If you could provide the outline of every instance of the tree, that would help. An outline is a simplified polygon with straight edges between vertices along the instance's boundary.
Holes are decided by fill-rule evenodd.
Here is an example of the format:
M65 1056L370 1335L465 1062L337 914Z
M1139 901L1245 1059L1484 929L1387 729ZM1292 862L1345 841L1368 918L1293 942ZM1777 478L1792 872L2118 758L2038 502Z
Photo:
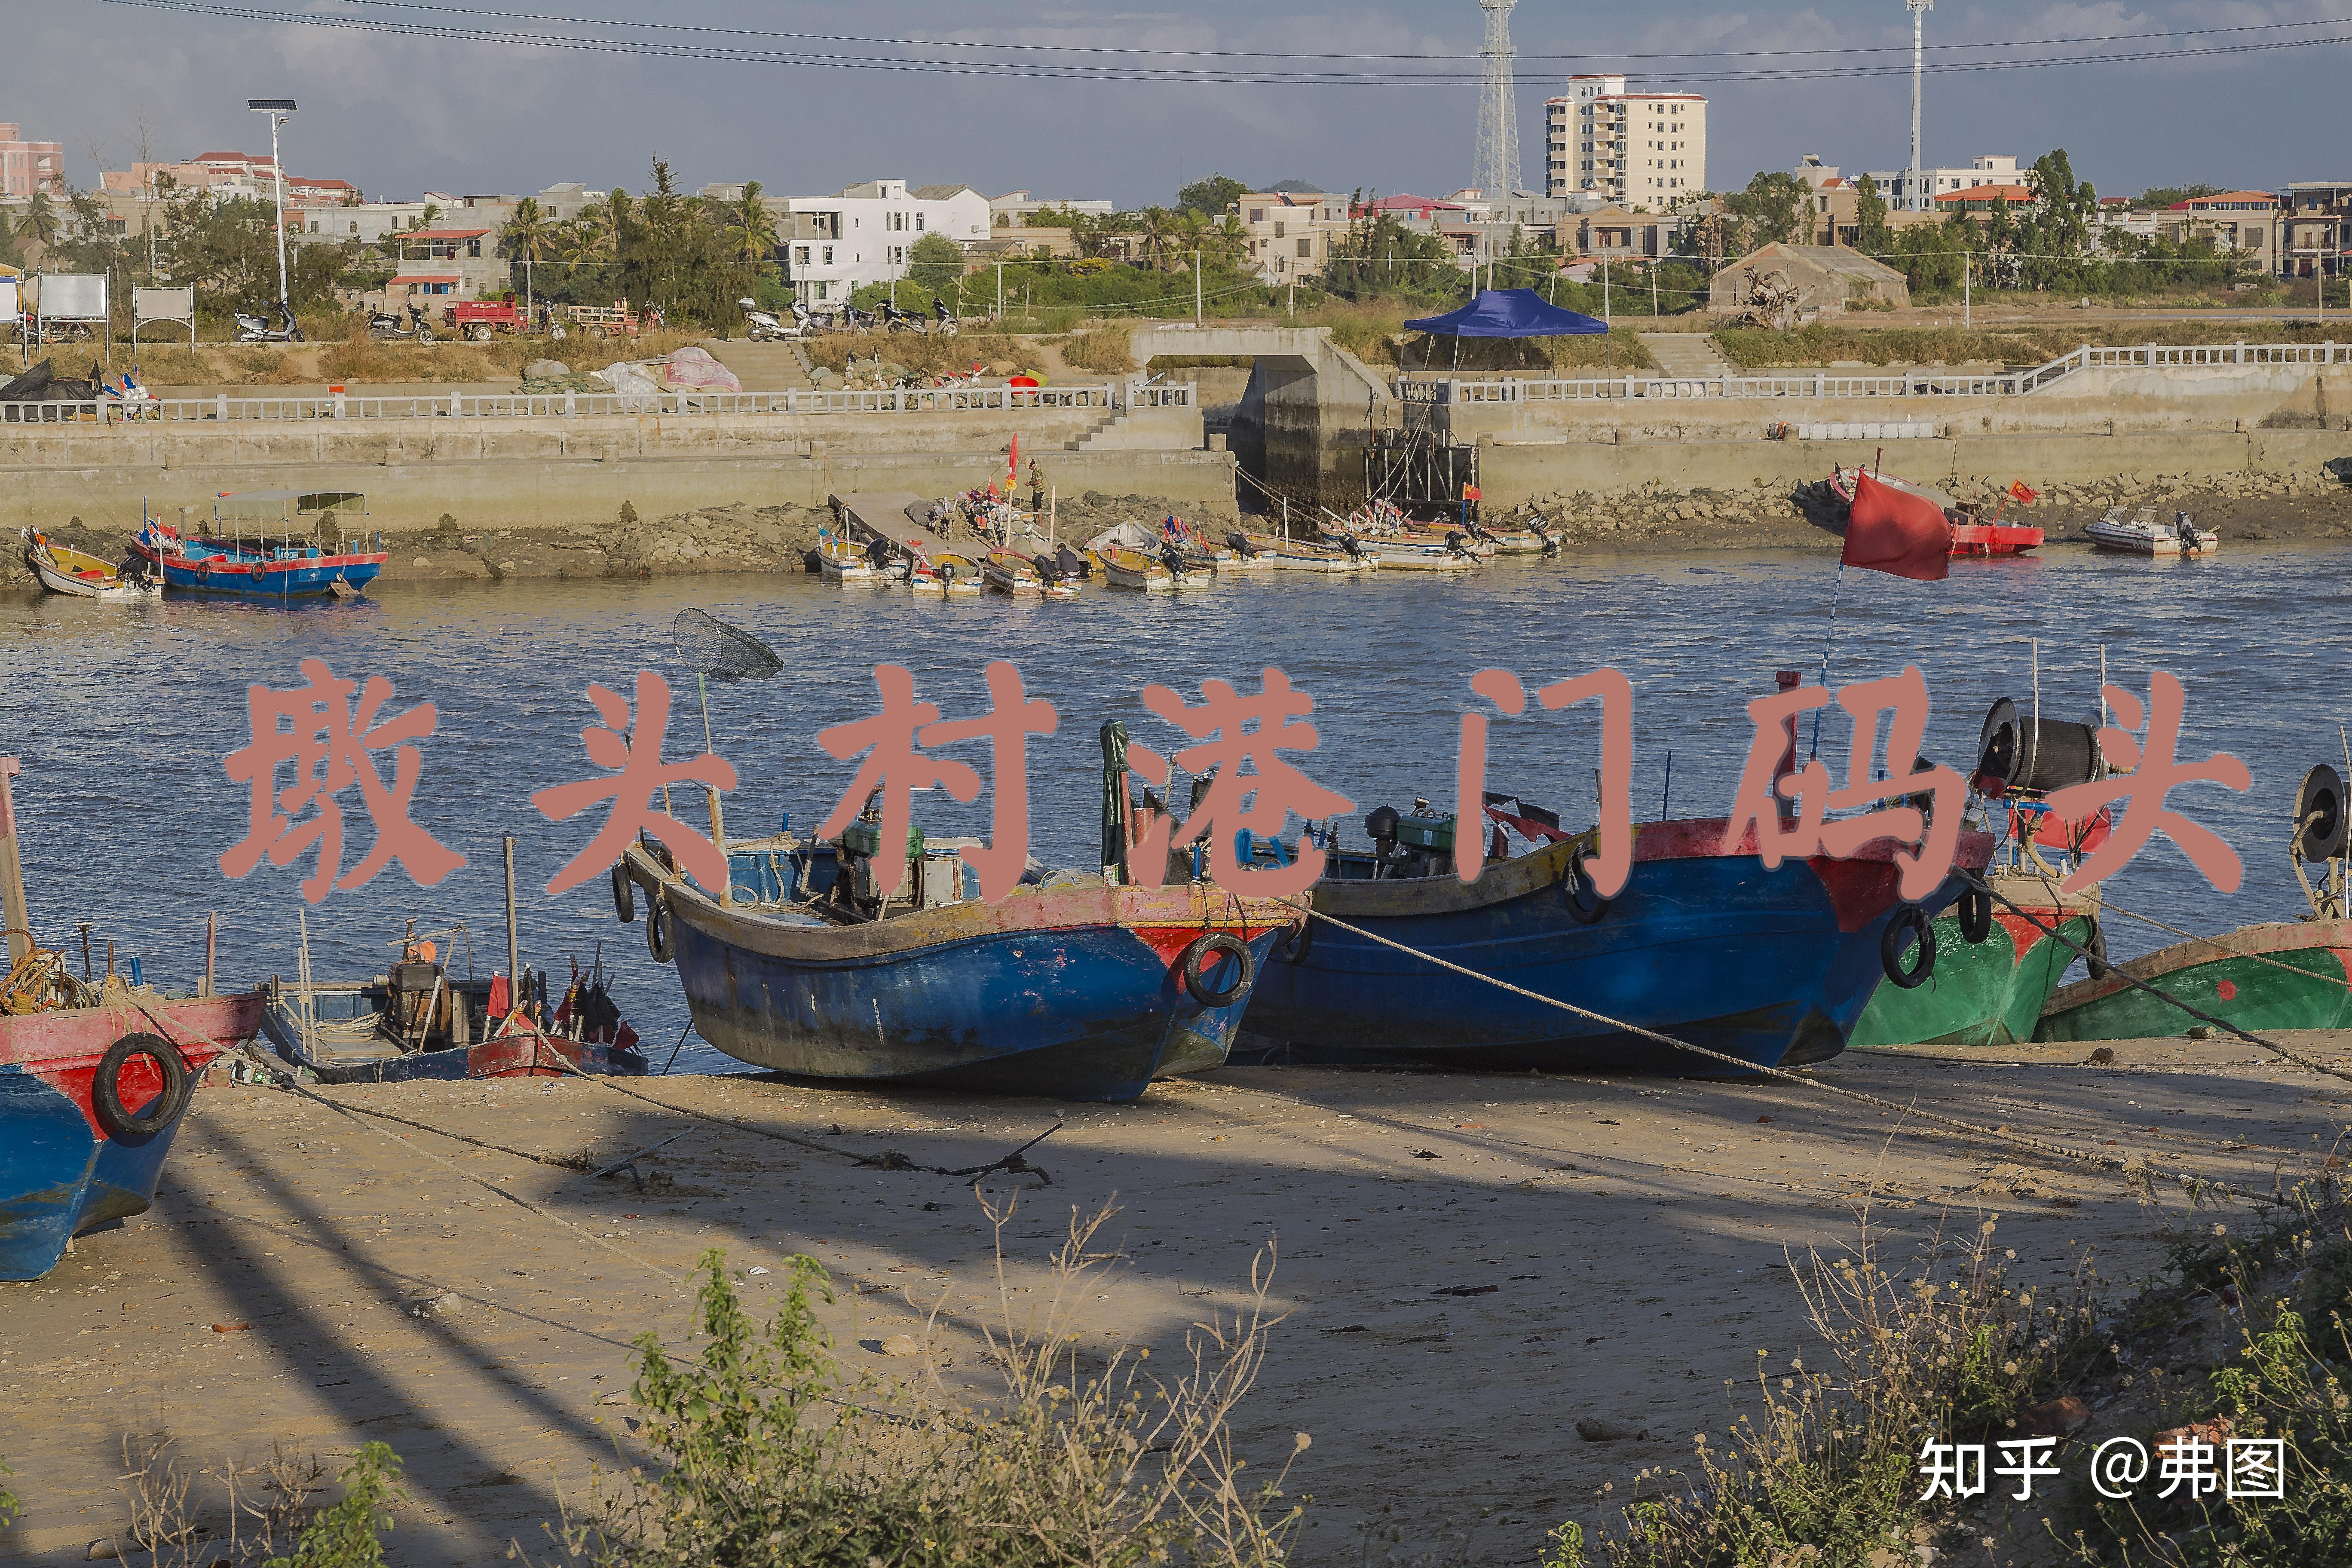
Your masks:
M1361 209L1365 214L1347 232L1334 237L1323 275L1327 293L1357 301L1397 294L1416 300L1452 300L1463 294L1467 278L1457 265L1450 246L1442 236L1408 227L1394 213Z
M1172 254L1179 229L1175 216L1166 208L1155 205L1144 210L1138 224L1144 259L1151 263L1155 271L1172 270Z
M2200 182L2176 187L2151 187L2144 191L2132 204L2137 208L2159 210L2180 202L2220 194L2220 188L2210 184Z
M935 297L952 289L964 271L964 254L961 247L943 234L927 232L908 250L908 279Z
M1218 173L1185 185L1177 193L1176 205L1179 210L1196 212L1212 220L1223 217L1233 205L1251 188L1246 184Z
M535 196L525 196L518 203L515 211L502 229L499 241L509 258L536 263L553 253L556 226L541 207Z
M2062 147L2044 154L2035 162L2025 181L2036 195L2024 248L2040 255L2075 256L2087 249L2091 228L2098 211L2096 193L2089 183L2076 184L2066 152Z
M762 199L762 183L755 180L747 183L741 197L730 205L725 233L733 252L740 260L756 269L768 261L777 248L779 241L774 216Z
M1867 173L1860 176L1856 187L1856 207L1857 248L1874 256L1889 249L1888 206L1874 180Z
M1727 205L1741 222L1740 249L1748 252L1772 243L1793 244L1803 242L1811 233L1814 215L1812 189L1790 172L1759 172L1744 190L1727 198Z
M44 188L36 190L31 198L25 219L25 226L34 238L46 247L54 243L59 227L59 220L48 191Z

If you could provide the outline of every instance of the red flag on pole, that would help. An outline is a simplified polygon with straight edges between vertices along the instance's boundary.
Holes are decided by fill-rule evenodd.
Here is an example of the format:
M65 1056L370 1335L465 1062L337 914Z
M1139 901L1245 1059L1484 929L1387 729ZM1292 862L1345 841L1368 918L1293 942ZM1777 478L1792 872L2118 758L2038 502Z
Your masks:
M2030 506L2038 499L2038 492L2028 487L2020 479L2012 483L2009 489L2008 494L2021 505Z
M1481 488L1465 485L1463 491L1463 500L1469 501L1483 501L1483 492Z
M1952 531L1941 507L1926 497L1877 481L1865 472L1858 472L1840 562L1919 581L1943 581L1948 575Z

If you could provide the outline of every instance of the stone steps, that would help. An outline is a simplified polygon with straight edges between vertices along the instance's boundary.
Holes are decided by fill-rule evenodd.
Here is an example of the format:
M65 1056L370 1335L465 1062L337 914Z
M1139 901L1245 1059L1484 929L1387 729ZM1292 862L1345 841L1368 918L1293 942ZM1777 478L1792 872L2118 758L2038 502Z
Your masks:
M793 341L753 342L748 341L706 339L699 345L737 375L746 392L779 392L814 389L805 346Z
M1661 370L1667 377L1696 379L1739 375L1741 372L1718 351L1708 334L1697 333L1643 332L1638 336Z

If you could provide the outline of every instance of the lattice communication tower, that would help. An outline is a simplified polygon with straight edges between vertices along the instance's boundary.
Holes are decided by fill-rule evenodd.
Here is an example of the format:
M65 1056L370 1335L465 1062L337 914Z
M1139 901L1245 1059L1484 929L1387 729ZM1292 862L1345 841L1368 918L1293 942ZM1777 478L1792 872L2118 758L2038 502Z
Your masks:
M1486 24L1481 56L1483 64L1480 113L1473 181L1489 201L1507 201L1518 187L1521 174L1513 61L1517 53L1509 36L1509 16L1517 0L1480 0Z

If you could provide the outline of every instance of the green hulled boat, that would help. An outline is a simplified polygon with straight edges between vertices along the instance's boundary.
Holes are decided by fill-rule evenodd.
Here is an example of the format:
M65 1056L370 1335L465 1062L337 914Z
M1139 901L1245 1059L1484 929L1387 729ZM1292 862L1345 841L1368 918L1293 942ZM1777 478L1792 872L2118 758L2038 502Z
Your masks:
M2043 1009L2076 953L2035 926L2035 920L2084 948L2093 945L2098 908L2096 889L2073 895L2060 893L2057 877L1994 872L1986 879L1995 896L1990 931L1980 942L1967 942L1958 914L1948 912L1932 922L1937 955L1927 980L1912 989L1881 984L1849 1040L1850 1048L1924 1044L1971 1047L1999 1046L2032 1039Z
M2217 938L2191 938L2119 965L2103 978L2076 983L2051 997L2034 1037L2053 1041L2146 1038L2181 1035L2197 1022L2167 997L2249 1031L2352 1026L2352 920L2347 920L2347 850L2352 821L2341 776L2324 763L2306 773L2294 805L2289 854L2311 911L2297 921L2250 925ZM2306 863L2325 868L2317 887L2305 871ZM2126 975L2153 986L2159 995L2128 983Z
M2178 1008L2125 981L2126 973L2180 1001L2249 1031L2352 1026L2352 921L2308 919L2244 927L2221 937L2189 940L2116 966L2117 973L2068 986L2052 997L2033 1037L2040 1040L2063 1041L2145 1038L2181 1035L2197 1021Z

